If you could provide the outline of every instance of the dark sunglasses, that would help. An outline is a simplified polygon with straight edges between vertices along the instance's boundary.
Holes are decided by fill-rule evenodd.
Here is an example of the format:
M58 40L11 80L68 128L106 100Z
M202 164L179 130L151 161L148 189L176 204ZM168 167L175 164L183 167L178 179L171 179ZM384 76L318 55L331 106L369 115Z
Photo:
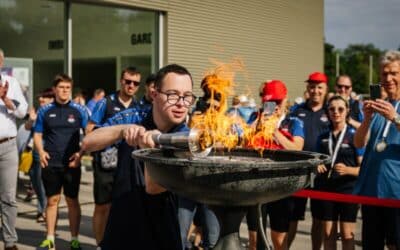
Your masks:
M139 86L140 84L140 82L132 80L124 79L122 80L124 80L124 84L129 85L131 85L133 82L134 86Z
M328 109L330 113L331 111L332 113L336 111L336 110L340 113L342 113L346 110L345 109L344 107L340 107L336 109L337 108L333 107L331 107Z
M345 85L336 84L337 88L341 89L344 88L347 90L348 90L352 87L351 86Z

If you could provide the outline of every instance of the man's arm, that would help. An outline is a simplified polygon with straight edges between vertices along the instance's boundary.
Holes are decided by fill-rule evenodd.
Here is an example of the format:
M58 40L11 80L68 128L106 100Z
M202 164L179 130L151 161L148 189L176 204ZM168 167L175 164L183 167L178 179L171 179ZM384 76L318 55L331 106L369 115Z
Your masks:
M19 83L15 80L16 81L10 81L12 82L7 81L2 85L0 87L0 97L4 103L8 111L8 113L13 114L18 118L22 119L26 114L27 113L28 105L20 87Z
M42 133L39 133L35 132L33 138L34 142L34 146L39 155L40 159L40 163L42 167L47 167L48 165L48 161L50 158L49 154L44 150L43 145Z
M100 128L93 131L85 136L82 142L81 151L86 152L91 152L101 150L117 142L123 138L123 131L128 128L134 126L138 126L131 124L124 124L122 125L118 125Z
M293 141L290 140L285 136L278 130L276 130L274 134L276 140L282 145L284 149L293 150L302 150L304 145L304 138L303 138L299 136L295 136L293 137Z
M360 148L365 147L369 139L370 135L369 129L372 118L373 110L371 105L372 101L365 101L363 109L364 115L364 119L360 126L357 129L354 136L354 143L355 147Z
M93 131L96 125L96 123L94 123L94 122L90 120L87 125L85 130L85 134L88 134Z

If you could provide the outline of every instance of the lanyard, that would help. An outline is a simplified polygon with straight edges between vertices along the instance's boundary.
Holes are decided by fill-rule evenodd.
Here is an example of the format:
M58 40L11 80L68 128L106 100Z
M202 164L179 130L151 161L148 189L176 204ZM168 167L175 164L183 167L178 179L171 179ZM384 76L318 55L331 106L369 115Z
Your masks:
M391 123L393 122L389 120L387 120L385 126L382 136L382 141L385 141L387 137ZM400 102L396 102L396 104L394 108L397 113L397 111L398 107Z
M337 156L339 150L343 140L346 133L347 128L347 124L345 124L345 125L339 136L338 140L337 140L335 148L333 152L332 153L333 147L333 131L330 132L329 139L329 144L328 146L329 150L329 154L332 156L331 167L328 173L328 177L329 179L333 171L333 167L335 163Z
M346 123L342 131L341 132L336 144L334 151L333 150L333 131L330 132L329 139L329 153L332 157L331 165L331 169L332 169L335 163L337 156L339 150L345 135L347 129L347 125Z

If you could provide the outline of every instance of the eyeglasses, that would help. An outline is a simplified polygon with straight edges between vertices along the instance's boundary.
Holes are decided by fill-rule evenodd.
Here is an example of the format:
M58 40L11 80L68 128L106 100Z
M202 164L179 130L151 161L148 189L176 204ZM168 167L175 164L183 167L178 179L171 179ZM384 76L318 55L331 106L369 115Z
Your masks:
M131 80L127 79L123 79L124 83L124 84L129 85L131 85L133 82L134 86L139 86L140 84L140 82L138 81Z
M182 96L179 95L175 93L169 93L163 92L160 90L156 90L160 93L166 95L167 99L167 102L170 104L175 105L182 99L185 107L190 107L195 101L197 97L195 95L191 94L186 94Z
M345 85L336 84L336 87L339 89L346 88L344 89L348 90L352 87L351 86Z
M338 111L340 113L342 113L346 110L345 109L344 107L339 107L337 108L333 107L329 107L329 110L328 108L329 112L335 113L333 112Z

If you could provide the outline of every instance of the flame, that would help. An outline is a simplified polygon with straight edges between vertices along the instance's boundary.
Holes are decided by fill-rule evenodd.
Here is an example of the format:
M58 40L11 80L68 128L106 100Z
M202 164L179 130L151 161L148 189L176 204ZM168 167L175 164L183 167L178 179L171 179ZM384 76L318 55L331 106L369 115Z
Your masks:
M189 126L198 129L203 132L199 136L200 145L203 150L211 145L215 147L223 147L230 150L236 147L244 147L253 148L262 152L266 148L270 148L274 143L273 137L279 118L274 115L266 117L260 114L253 125L248 125L239 115L227 115L226 112L228 108L228 96L233 95L233 91L235 71L244 69L243 61L236 59L227 64L216 61L213 62L217 65L215 69L208 72L204 78L202 87L210 90L209 107L205 112L200 114L196 113L192 115Z

